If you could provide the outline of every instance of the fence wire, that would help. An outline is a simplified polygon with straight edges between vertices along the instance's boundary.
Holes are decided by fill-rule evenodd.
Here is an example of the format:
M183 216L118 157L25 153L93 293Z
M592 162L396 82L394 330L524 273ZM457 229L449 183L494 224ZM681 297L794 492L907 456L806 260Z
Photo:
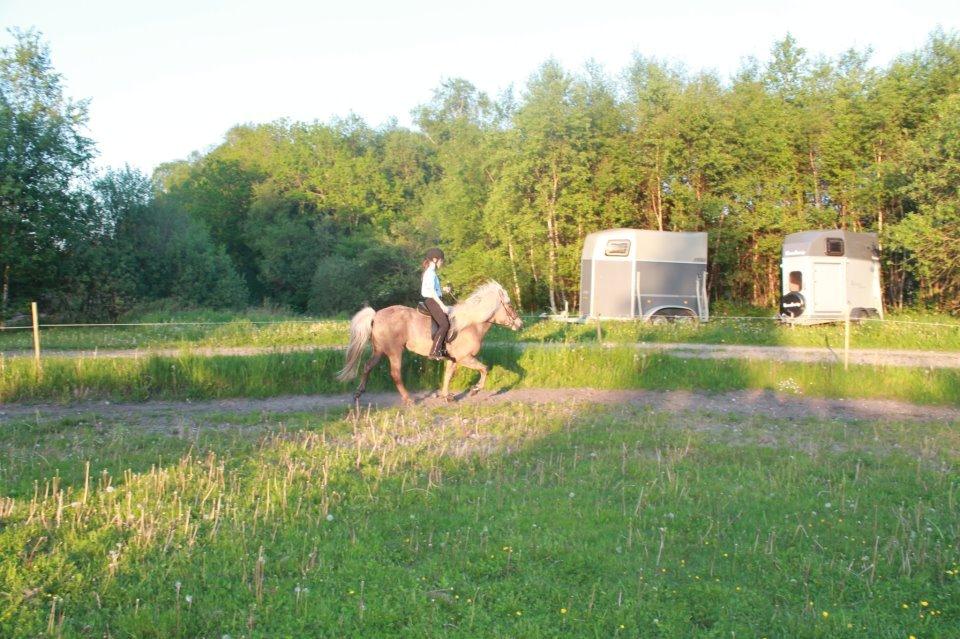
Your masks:
M255 321L243 320L192 322L71 323L37 324L39 329L66 328L97 328L198 326L255 325L259 326L293 324L334 325L346 323L349 319L337 320L325 319L321 320L301 319ZM895 324L953 328L960 329L960 323L932 322L923 322L911 320L900 320L873 318L858 318L851 323L861 323ZM562 322L573 324L583 324L595 322L596 318L579 318L575 316L565 316L541 314L520 314L520 318ZM779 316L713 316L703 323L730 321L769 321L785 323ZM0 326L0 331L33 330L32 324L24 326ZM611 319L600 320L615 322L644 322L641 318L623 319ZM842 319L833 323L843 323Z

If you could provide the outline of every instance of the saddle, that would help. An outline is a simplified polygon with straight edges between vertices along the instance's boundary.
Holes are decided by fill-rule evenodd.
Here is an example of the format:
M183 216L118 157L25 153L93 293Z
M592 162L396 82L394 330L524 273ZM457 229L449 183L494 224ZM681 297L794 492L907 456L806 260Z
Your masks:
M427 316L431 318L431 341L434 337L439 327L427 308L424 302L419 302L416 309L420 314ZM449 343L455 340L458 334L458 331L451 321L451 325L448 331L445 342Z

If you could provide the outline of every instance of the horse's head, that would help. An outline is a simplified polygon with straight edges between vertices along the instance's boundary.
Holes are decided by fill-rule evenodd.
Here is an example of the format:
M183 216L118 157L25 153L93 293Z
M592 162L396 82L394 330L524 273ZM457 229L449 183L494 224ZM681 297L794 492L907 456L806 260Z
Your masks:
M451 319L459 329L475 324L486 323L491 323L517 330L523 327L523 322L512 306L508 295L501 285L495 281L491 280L474 291L463 303L456 305L451 314Z
M491 319L493 323L510 328L515 331L520 330L523 326L523 321L511 305L509 298L505 291L501 288L498 293L499 297L499 303Z

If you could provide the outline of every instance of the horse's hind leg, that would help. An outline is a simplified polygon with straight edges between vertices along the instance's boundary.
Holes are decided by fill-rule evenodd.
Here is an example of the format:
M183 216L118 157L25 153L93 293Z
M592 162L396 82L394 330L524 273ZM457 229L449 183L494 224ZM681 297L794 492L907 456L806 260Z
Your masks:
M411 404L411 399L403 383L401 374L402 356L402 351L388 354L390 363L390 373L404 404Z
M354 395L355 401L359 401L360 396L364 393L367 384L368 378L373 368L378 364L382 357L383 353L380 351L374 350L364 367L359 386Z
M472 356L468 356L464 357L458 358L457 363L480 372L480 381L470 389L470 395L474 395L484 388L488 372L488 367L479 360Z

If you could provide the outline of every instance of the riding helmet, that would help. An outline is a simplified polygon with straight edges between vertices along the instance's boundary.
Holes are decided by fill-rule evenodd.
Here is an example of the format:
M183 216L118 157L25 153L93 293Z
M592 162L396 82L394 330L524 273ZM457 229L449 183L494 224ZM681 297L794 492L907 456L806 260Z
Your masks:
M430 248L426 253L425 258L427 261L431 261L434 259L445 260L444 254L442 250L438 248Z

